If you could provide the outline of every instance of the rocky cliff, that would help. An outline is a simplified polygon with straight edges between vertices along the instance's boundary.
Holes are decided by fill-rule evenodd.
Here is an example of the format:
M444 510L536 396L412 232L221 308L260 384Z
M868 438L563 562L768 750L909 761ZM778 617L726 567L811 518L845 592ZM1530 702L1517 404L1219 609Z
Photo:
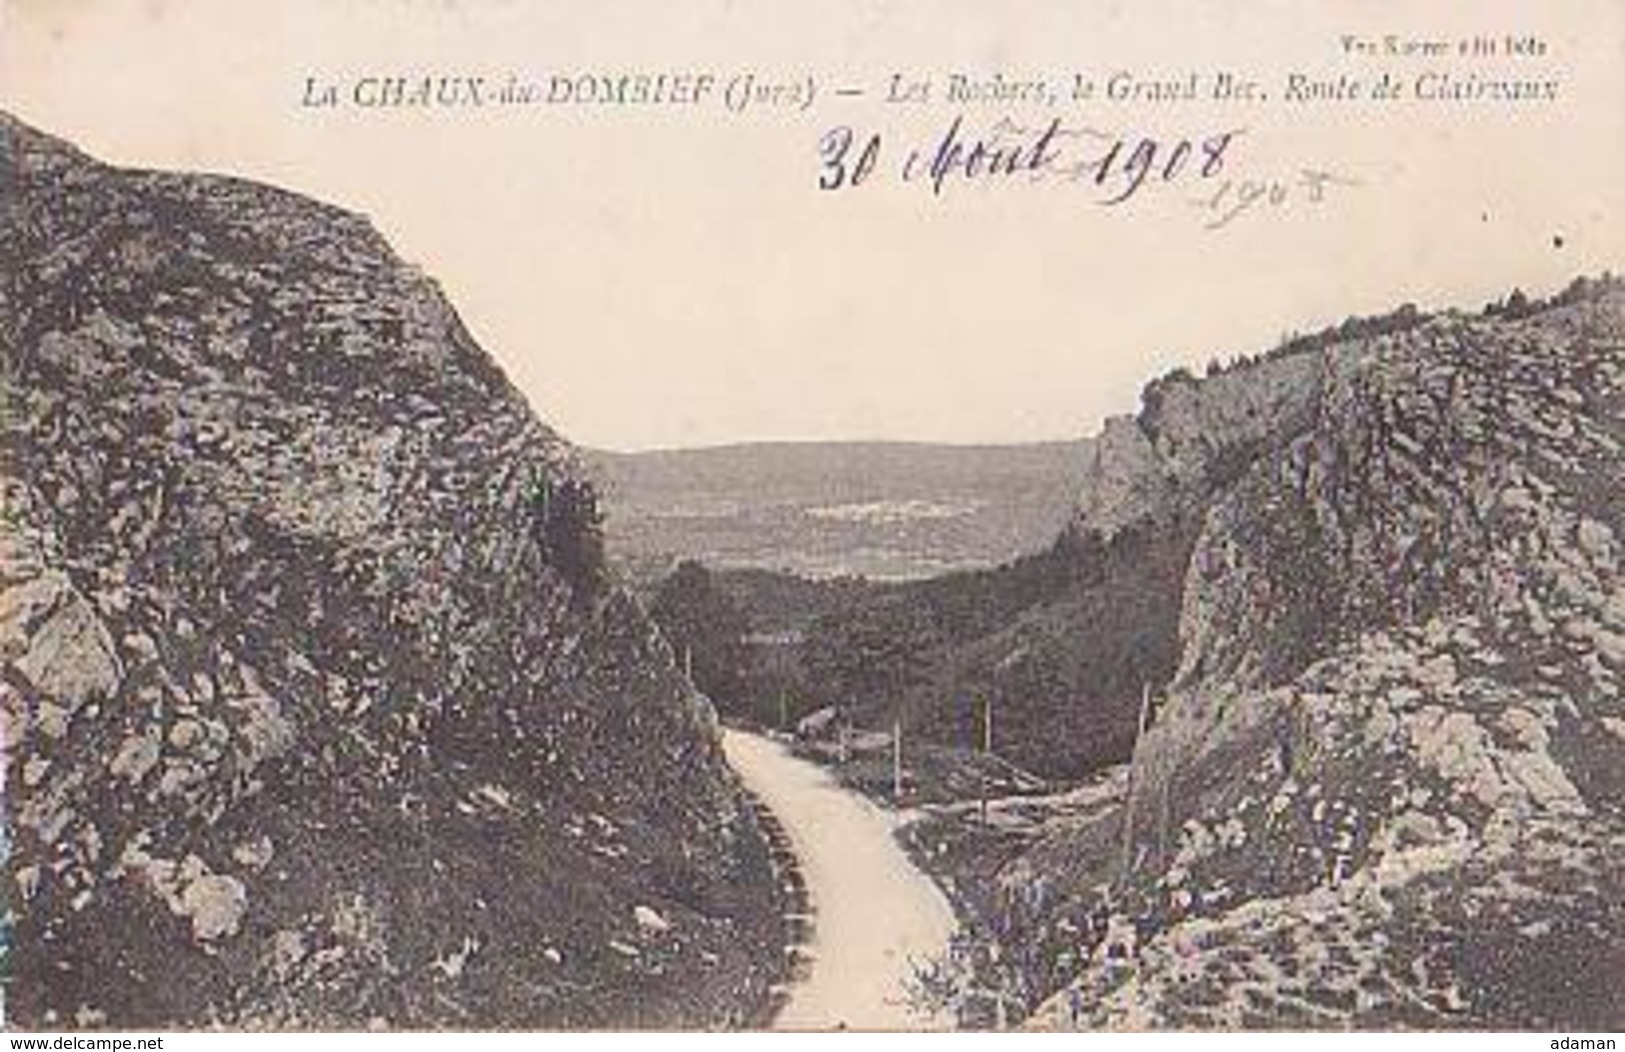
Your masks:
M4 1006L12 1023L36 1026L527 1026L728 1023L759 1002L778 952L763 844L723 765L708 714L690 696L657 632L603 571L593 491L581 481L569 446L539 422L426 277L398 261L362 217L233 178L120 171L0 116L0 399L5 523L0 545L8 935Z
M1461 1027L1617 1030L1625 1021L1618 985L1625 961L1625 580L1621 573L1625 493L1625 289L1609 281L1579 283L1553 302L1485 315L1411 316L1387 332L1336 341L1172 390L1190 427L1138 428L1100 468L1113 483L1082 516L1111 529L1179 508L1198 522L1178 604L1178 668L1136 750L1128 806L1055 833L1002 874L1007 928L1027 951L1026 990L1052 994L1033 1019L1049 1026ZM1252 389L1252 408L1224 387Z
M1282 354L1198 381L1186 371L1176 371L1146 386L1140 413L1109 418L1091 448L1072 528L1079 533L1097 533L1108 540L1128 528L1165 527L1188 515L1198 514L1212 490L1226 481L1272 435L1293 428L1314 397L1323 361L1319 354Z

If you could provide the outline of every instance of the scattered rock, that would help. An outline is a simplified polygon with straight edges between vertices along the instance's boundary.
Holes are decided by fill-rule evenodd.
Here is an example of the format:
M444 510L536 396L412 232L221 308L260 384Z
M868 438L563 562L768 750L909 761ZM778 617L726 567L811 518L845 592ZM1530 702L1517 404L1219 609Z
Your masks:
M654 909L645 905L637 905L634 910L634 917L638 925L646 931L661 933L669 931L671 927L670 922Z

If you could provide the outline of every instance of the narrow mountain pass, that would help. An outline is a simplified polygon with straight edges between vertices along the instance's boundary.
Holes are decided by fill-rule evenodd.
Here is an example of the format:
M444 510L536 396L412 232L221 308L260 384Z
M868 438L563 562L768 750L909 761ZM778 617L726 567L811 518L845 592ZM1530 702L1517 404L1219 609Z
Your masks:
M900 820L854 792L842 788L819 766L791 755L782 745L754 734L725 729L722 743L728 760L746 784L779 819L799 861L814 916L810 971L792 987L790 998L774 1022L781 1029L911 1029L951 1027L951 1018L927 1013L911 1004L908 990L915 966L944 953L957 923L950 905L933 881L910 862L892 835Z

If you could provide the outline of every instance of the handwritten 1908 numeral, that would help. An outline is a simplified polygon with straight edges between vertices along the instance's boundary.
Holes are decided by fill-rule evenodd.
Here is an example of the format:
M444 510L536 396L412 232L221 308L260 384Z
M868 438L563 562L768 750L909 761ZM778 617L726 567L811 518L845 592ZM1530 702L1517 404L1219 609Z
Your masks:
M871 134L857 151L855 160L851 159L857 137L850 127L840 126L829 130L820 138L819 149L822 164L819 179L819 188L826 191L859 186L872 172L878 162L881 142L878 134Z

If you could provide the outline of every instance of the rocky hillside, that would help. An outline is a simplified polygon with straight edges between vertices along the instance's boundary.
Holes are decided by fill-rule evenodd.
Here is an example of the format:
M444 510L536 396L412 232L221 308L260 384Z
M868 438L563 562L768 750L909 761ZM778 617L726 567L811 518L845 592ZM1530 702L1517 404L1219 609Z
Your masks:
M1625 610L1625 288L1608 280L1578 283L1552 303L1420 319L1360 338L1335 340L1207 381L1182 380L1163 392L1162 428L1130 434L1083 517L1107 530L1177 512L1200 516L1178 606L1178 666L1135 753L1127 804L1063 825L1002 872L1001 938L1021 956L993 981L1048 1027L1455 1027L1618 1030L1625 1022L1618 981L1625 968Z
M722 762L709 713L690 696L663 641L603 569L595 501L566 444L539 422L426 277L400 262L363 219L281 191L232 179L117 170L0 116L0 385L5 526L0 538L8 929L4 1010L20 1026L516 1026L724 1024L759 1005L779 951L763 843Z

